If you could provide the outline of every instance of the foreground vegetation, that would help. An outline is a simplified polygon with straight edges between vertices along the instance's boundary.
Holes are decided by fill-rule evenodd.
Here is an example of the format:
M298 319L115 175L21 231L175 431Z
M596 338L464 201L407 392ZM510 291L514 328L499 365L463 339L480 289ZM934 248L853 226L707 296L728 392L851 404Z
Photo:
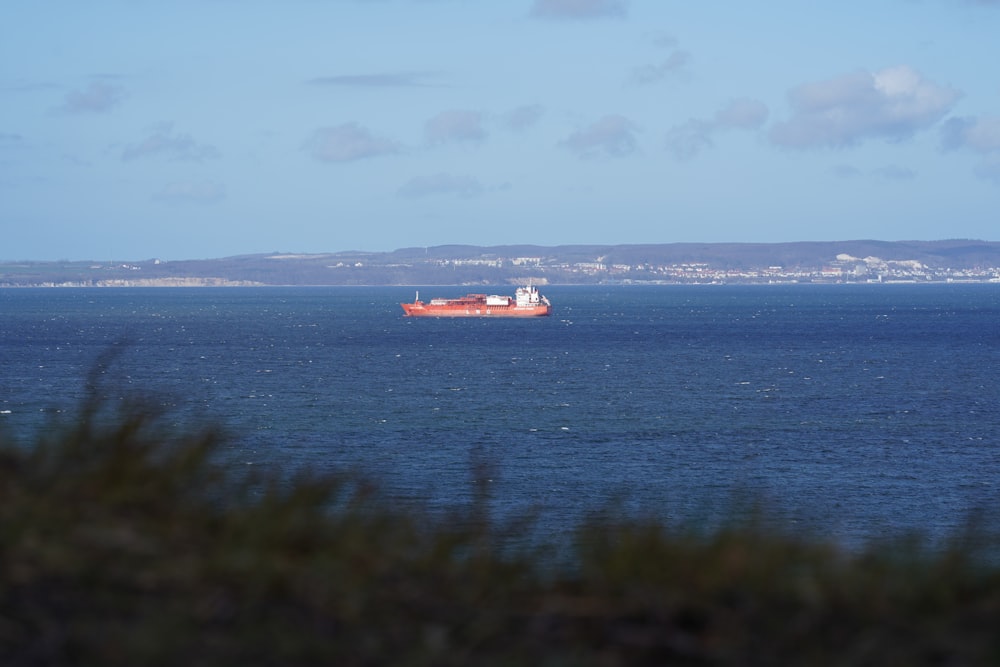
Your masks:
M647 522L596 519L580 528L574 545L553 545L559 552L507 549L510 528L490 524L484 498L450 517L434 517L385 505L371 486L356 477L253 477L234 473L220 462L223 441L215 431L191 429L179 436L149 408L132 405L110 416L98 401L87 401L73 423L29 443L0 439L0 665L663 665L668 664L953 665L1000 664L1000 569L980 551L985 535L971 532L944 549L923 550L917 540L899 540L850 555L818 540L798 540L744 524L700 533Z

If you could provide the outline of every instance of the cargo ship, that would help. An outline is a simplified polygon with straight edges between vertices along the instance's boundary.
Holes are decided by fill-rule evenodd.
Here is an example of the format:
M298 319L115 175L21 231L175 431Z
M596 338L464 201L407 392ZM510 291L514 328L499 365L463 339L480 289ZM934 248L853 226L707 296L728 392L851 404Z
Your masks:
M551 304L547 298L539 293L533 285L517 288L513 297L507 296L479 294L469 294L463 297L453 299L435 298L427 302L420 301L418 291L414 302L401 304L406 316L421 317L527 317L548 316L551 312Z

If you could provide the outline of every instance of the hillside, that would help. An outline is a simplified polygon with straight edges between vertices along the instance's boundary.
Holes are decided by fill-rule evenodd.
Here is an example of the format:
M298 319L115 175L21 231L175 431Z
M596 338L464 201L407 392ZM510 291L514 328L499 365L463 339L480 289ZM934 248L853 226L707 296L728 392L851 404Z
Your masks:
M750 243L528 246L490 246L450 245L420 248L404 248L389 252L273 253L201 260L163 261L156 259L137 261L0 262L0 286L188 286L211 285L353 285L506 284L527 280L552 284L731 282L879 282L885 280L930 281L991 281L1000 279L1000 242L974 240L896 241L858 240L764 244Z

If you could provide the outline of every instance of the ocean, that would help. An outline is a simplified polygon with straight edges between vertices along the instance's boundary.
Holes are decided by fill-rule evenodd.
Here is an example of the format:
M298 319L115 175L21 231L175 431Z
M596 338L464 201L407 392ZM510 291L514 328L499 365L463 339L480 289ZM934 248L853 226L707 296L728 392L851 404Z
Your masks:
M536 513L542 531L567 532L589 514L600 511L690 525L724 522L753 500L766 508L765 519L784 531L807 531L851 545L916 531L935 539L956 533L975 511L990 511L1000 498L1000 286L983 284L679 286L549 286L541 291L554 303L554 316L534 319L404 319L399 303L414 298L413 287L0 289L0 428L22 439L70 413L83 395L85 376L111 348L122 350L102 377L109 396L153 395L179 419L213 419L232 434L224 451L228 466L327 472L354 468L374 477L392 502L420 504L433 510L464 506L485 486L498 519ZM465 287L420 287L422 297L463 295Z

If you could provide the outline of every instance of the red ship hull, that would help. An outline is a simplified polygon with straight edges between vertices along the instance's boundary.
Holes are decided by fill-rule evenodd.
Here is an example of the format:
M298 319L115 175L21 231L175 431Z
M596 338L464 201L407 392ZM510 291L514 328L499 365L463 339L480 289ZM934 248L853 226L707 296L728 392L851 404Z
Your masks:
M419 303L401 304L407 316L418 317L528 317L549 316L552 307L546 305L521 308L516 307L488 306L483 305L482 307L450 305L443 306Z
M412 303L400 303L406 316L419 317L537 317L550 315L552 308L548 300L537 292L536 288L530 286L518 289L515 297L478 294L469 294L463 297L454 299L433 299L429 302L423 302L418 298Z

